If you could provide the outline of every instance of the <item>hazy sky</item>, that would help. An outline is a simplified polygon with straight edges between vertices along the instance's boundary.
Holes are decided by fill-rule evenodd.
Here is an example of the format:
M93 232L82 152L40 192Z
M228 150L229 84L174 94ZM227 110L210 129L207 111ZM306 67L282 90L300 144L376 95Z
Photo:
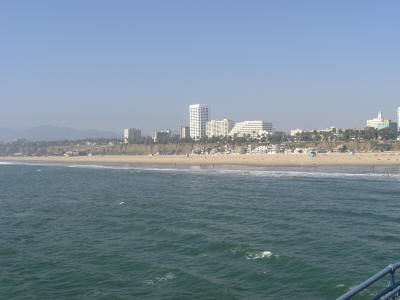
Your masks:
M148 133L155 129L169 128L176 130L180 125L188 123L188 104L209 103L212 119L229 118L235 120L260 119L273 122L276 129L287 130L294 128L323 128L333 125L343 128L359 126L382 110L385 117L395 119L395 110L400 101L400 1L294 1L240 1L236 0L184 1L130 1L108 0L28 1L3 0L0 4L0 127L24 128L43 124L104 130L120 131L125 127L137 127Z

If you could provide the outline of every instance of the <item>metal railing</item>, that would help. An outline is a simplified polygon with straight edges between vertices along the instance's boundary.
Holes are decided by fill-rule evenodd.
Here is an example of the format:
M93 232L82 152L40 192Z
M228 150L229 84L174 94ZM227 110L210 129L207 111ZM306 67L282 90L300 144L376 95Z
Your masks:
M393 300L398 298L400 294L400 280L396 281L395 278L395 271L400 268L400 262L389 265L384 269L359 285L337 299L338 300L346 300L351 298L367 288L371 285L384 277L389 274L389 282L387 287L381 291L376 294L371 300Z

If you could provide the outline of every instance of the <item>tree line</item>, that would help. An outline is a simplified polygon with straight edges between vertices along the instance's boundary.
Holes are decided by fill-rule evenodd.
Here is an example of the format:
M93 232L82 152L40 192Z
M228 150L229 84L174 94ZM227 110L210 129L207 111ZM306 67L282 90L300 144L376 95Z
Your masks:
M132 142L135 144L149 145L166 144L189 144L193 147L196 145L217 145L240 146L250 144L266 145L271 144L290 144L330 142L346 142L353 141L357 142L370 141L393 141L397 139L398 133L388 128L379 130L372 128L368 128L364 130L351 129L341 130L302 132L292 137L284 132L275 132L272 134L235 136L222 136L204 137L198 140L194 140L190 138L182 139L178 135L170 136L163 136L155 143L151 137L141 137L137 138ZM94 149L93 151L99 153L105 148L118 146L120 148L126 146L123 139L104 139L63 140L53 141L30 141L25 139L21 139L10 142L0 142L0 155L43 155L52 154L61 155L67 151L79 151L79 149Z

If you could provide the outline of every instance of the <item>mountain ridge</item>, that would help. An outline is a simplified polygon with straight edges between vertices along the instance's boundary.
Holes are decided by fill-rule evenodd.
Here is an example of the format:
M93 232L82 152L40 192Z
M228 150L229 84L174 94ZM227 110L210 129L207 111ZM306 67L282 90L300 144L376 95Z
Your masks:
M67 127L63 127L47 125L42 125L24 129L0 128L0 141L10 141L23 138L28 140L37 141L69 140L74 140L90 138L122 138L122 135L114 132L108 131L100 131L93 129L75 129Z

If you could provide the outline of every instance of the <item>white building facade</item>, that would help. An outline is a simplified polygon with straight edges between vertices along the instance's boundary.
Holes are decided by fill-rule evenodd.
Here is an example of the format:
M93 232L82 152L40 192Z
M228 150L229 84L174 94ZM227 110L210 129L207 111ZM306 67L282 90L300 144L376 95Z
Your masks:
M273 126L272 123L263 121L243 121L245 122L240 122L235 124L231 131L229 135L232 136L245 136L249 135L253 138L255 138L264 134L272 134L273 130Z
M298 129L294 129L290 131L290 136L297 136L295 135L300 134L304 132L304 130L297 128Z
M398 123L392 121L388 119L384 119L381 111L378 114L378 117L371 120L367 120L367 127L371 127L380 130L386 128L388 128L396 132L398 131Z
M228 119L225 119L221 120L212 120L206 123L206 134L208 137L219 136L225 136L229 135L229 134L232 129L234 125L234 121Z
M400 106L398 106L397 109L397 117L398 131L400 131Z
M199 139L205 136L206 136L206 125L209 120L209 110L207 105L199 104L189 105L189 114L190 114L189 118L190 124L190 137L193 139Z
M371 127L377 129L379 124L383 122L384 120L383 116L381 111L378 112L378 117L370 120L367 120L367 127Z

